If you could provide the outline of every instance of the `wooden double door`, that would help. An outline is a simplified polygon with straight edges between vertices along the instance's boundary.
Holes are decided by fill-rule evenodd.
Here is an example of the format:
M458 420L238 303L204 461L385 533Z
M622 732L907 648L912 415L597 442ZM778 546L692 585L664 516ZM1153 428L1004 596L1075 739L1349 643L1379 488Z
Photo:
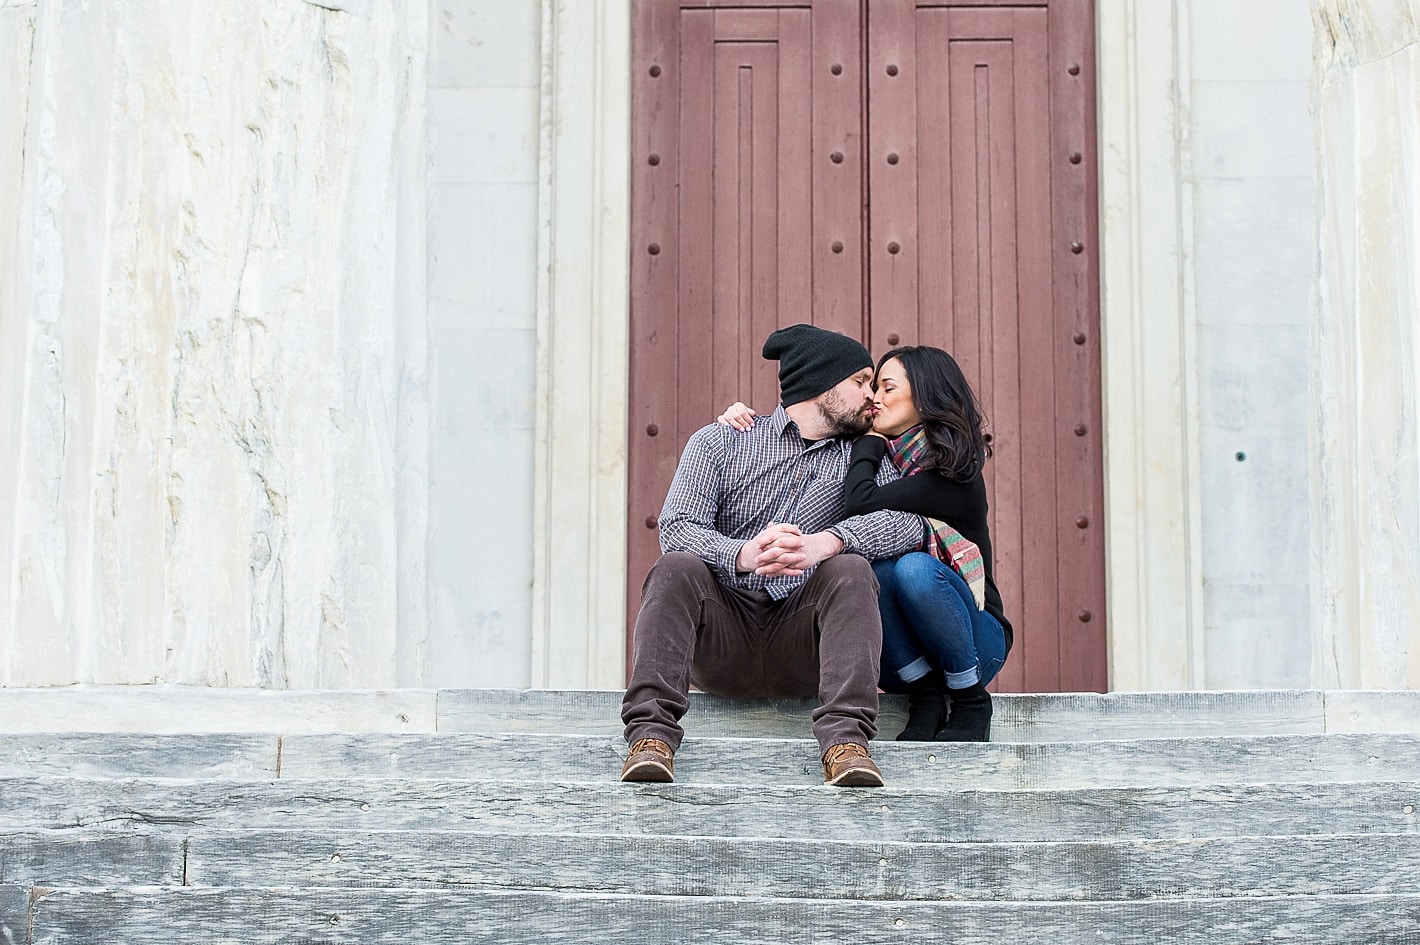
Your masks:
M735 399L769 412L777 401L776 365L760 358L760 344L777 327L804 321L856 336L876 354L898 344L931 344L951 351L982 398L995 455L986 467L997 580L1017 641L996 688L1008 691L1103 690L1106 682L1093 0L930 2L922 0L633 0L632 234L630 340L628 632L637 610L641 583L659 551L655 522L685 439Z

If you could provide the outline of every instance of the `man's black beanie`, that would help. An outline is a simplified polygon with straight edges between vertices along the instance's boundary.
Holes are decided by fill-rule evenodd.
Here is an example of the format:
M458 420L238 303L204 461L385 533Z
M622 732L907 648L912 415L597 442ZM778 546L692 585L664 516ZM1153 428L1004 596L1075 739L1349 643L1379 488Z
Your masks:
M773 332L764 343L761 355L768 360L778 360L782 405L788 406L814 398L861 370L873 366L870 354L861 343L845 335L806 324L796 324Z

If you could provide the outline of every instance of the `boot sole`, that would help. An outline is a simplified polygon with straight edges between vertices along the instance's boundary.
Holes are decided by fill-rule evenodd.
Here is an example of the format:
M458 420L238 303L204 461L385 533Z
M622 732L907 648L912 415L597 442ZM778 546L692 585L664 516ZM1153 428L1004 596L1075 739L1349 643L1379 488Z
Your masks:
M884 787L884 780L880 774L869 769L851 769L841 773L835 778L826 782L827 786L846 787Z
M649 760L634 765L624 770L621 776L621 782L652 783L674 783L673 772L661 762Z

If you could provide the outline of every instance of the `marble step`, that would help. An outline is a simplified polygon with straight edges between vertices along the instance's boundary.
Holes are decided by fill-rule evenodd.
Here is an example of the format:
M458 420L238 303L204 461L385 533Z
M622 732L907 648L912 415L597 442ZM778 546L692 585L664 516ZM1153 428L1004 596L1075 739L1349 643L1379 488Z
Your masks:
M184 884L187 857L186 832L157 828L144 830L95 828L73 829L0 829L0 884L23 884L33 886L180 886ZM0 941L9 944L0 931Z
M1386 835L1062 843L985 843L945 844L773 839L556 835L481 835L413 832L341 833L220 831L192 833L188 839L185 879L191 885L245 887L270 885L531 888L628 894L802 897L835 899L1052 901L1336 894L1380 895L1420 890L1420 843L1414 835Z
M325 732L546 732L619 736L619 691L495 690L286 691L165 686L78 686L49 689L0 689L0 731L42 733L63 731L189 733L234 732L306 733ZM992 735L996 740L1045 742L1132 738L1173 738L1215 735L1315 734L1326 732L1420 732L1420 691L1258 690L1241 692L998 694ZM730 700L693 692L685 727L691 735L809 737L811 704L808 700ZM887 738L899 731L904 717L904 697L884 695L881 728Z
M1420 930L1420 894L1171 899L1118 902L891 902L759 897L664 897L522 891L370 889L105 889L61 888L8 893L0 886L0 908L22 901L27 912L11 918L27 937L11 939L56 945L90 945L95 942L154 943L320 942L324 945L416 942L431 945L474 942L659 944L670 942L795 945L826 942L881 943L950 942L968 945L1001 942L1030 945L1088 942L1098 945L1215 945L1219 943L1301 941L1321 945L1413 941Z
M128 732L62 732L50 733L0 733L0 776L31 775L51 775L91 777L277 778L283 736L261 733L159 734ZM349 736L316 736L342 738Z
M431 831L183 830L148 828L141 833L22 831L0 834L3 882L44 888L164 886L544 889L550 891L679 896L754 896L858 900L1124 901L1145 898L1226 898L1295 895L1386 895L1420 890L1420 845L1413 834L1023 843L924 843L604 835L474 834Z
M1061 743L1005 743L971 744L875 742L871 749L894 787L985 789L1341 781L1420 780L1420 735L1368 734L1179 739ZM620 736L503 735L359 736L289 736L282 740L281 777L320 777L332 774L356 777L477 777L604 781L616 779L627 749ZM677 755L678 784L748 783L815 786L823 781L817 743L804 739L756 739L706 737L686 739Z
M233 781L0 777L0 830L140 827L389 830L665 835L936 842L1022 842L1386 833L1420 835L1420 781L1406 781L993 791L943 786L936 788L833 789L820 786L699 785L331 778L317 780Z
M627 748L620 736L531 734L251 734L163 735L124 733L61 733L57 734L0 734L0 775L46 775L90 777L281 778L368 777L612 782L617 776ZM957 744L876 742L872 751L895 787L938 787L991 789L1201 785L1253 783L1420 780L1420 735L1402 734L1253 736L1056 743ZM812 786L821 781L816 744L806 739L704 737L687 739L676 759L679 784L755 783Z

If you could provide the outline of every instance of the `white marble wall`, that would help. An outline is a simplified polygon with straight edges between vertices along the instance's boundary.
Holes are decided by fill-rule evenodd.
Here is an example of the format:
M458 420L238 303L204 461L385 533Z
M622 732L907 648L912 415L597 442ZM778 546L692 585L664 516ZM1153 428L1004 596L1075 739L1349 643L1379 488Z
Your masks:
M427 486L425 96L426 0L220 0L132 4L45 0L0 9L0 453L0 684L151 681L306 688L405 685L428 681L433 660L424 609Z
M537 399L534 451L533 579L531 685L542 688L618 688L625 680L626 486L629 302L630 0L543 0L540 136Z
M1317 195L1320 242L1320 288L1311 351L1316 373L1312 391L1313 447L1313 607L1317 628L1312 652L1315 677L1325 686L1420 689L1420 397L1420 0L1315 0L1314 146L1319 156Z
M430 635L438 658L427 681L436 686L527 686L531 682L536 319L539 224L539 95L542 4L537 0L433 0L429 82L430 203L430 357L433 415L429 502Z
M1099 0L1102 286L1111 687L1122 689L1186 689L1308 685L1309 679L1307 409L1306 329L1309 293L1314 285L1310 121L1306 106L1311 37L1307 0L1187 0L1166 4L1142 0Z
M531 680L536 317L538 292L541 35L545 4L535 0L230 0L210 4L2 0L0 13L0 399L0 685L157 681L283 687L528 685Z
M1310 0L1187 0L1188 131L1184 159L1185 211L1192 235L1184 259L1196 325L1198 430L1197 437L1203 588L1203 666L1194 683L1204 688L1300 687L1314 684L1310 670L1308 444L1308 330L1316 251L1313 202L1314 153L1308 95L1311 60Z

